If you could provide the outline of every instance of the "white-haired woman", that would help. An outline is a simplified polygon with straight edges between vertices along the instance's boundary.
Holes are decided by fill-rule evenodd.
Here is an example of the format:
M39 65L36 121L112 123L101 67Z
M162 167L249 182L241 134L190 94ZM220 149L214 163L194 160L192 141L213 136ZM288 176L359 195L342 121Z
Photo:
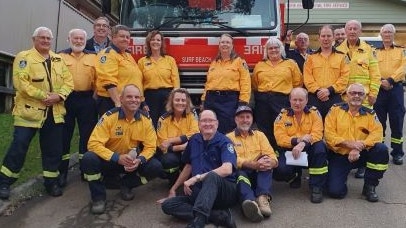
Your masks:
M288 95L293 88L302 86L303 80L302 75L296 62L293 60L285 58L285 52L283 43L276 38L270 38L265 45L264 50L264 55L263 60L257 63L254 69L252 80L252 86L255 97L255 109L254 114L258 128L265 133L275 151L277 147L273 131L273 125L274 121L280 112L282 108L289 107Z

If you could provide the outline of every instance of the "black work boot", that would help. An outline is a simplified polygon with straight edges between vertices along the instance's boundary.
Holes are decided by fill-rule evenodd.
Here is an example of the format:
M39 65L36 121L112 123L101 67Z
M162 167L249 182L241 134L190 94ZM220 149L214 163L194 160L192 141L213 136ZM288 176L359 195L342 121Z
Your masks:
M217 226L220 226L228 228L236 228L236 224L232 216L231 210L229 209L225 209L227 210L212 210L209 217L209 222L210 222Z
M61 171L58 178L58 182L59 186L63 188L66 187L67 183L67 178L68 172L66 171L62 172Z
M365 172L365 167L359 167L356 172L354 176L356 177L354 178L360 179L364 178Z
M9 199L10 195L10 187L6 185L1 185L0 188L0 199L6 200Z
M131 188L128 187L124 185L122 185L120 189L120 193L121 199L125 201L129 201L133 200L135 196L132 192Z
M362 195L366 196L367 201L372 202L377 202L379 200L378 195L377 195L375 190L375 186L367 184L364 184L362 192Z
M47 193L51 196L56 197L62 196L63 193L61 187L60 188L59 184L55 183L49 186L45 186L47 187L45 188Z
M321 203L323 200L323 196L322 189L318 187L314 187L312 188L311 197L311 202L314 203Z

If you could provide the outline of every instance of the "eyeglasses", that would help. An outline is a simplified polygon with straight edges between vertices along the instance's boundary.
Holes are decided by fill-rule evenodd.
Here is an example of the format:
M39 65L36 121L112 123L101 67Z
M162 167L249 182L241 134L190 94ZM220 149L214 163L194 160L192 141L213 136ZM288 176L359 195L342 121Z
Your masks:
M209 123L209 124L213 123L217 121L216 119L200 119L199 122L204 123Z
M348 94L350 94L352 96L356 96L356 95L360 96L360 97L365 95L365 92L359 91L349 91Z
M96 24L94 26L99 28L103 27L101 28L109 28L109 25L105 24Z
M52 38L47 36L35 36L39 39L44 40L52 40Z

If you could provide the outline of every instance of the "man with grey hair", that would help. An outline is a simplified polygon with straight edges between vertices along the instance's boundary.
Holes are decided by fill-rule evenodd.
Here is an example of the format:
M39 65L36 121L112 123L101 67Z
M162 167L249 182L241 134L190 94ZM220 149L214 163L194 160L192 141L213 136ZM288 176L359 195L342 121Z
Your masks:
M10 186L18 179L20 171L23 165L29 145L38 130L40 144L45 188L48 194L55 197L62 195L62 191L58 183L58 168L61 160L62 152L63 125L65 112L64 101L73 89L73 84L71 75L61 56L51 51L51 44L53 37L51 30L45 27L38 27L34 32L32 36L33 44L33 49L22 51L16 55L13 65L13 82L16 90L15 105L13 110L14 122L14 127L13 140L4 158L3 163L0 169L0 199L8 199L10 195Z
M339 51L343 52L348 58L350 70L349 77L349 84L356 83L361 83L364 87L366 91L366 99L364 101L363 105L371 108L375 104L381 82L381 77L375 51L365 42L359 39L362 29L361 21L351 20L346 23L345 28L347 39L335 48ZM363 178L365 169L361 168L356 171L355 178Z
M74 87L73 91L66 100L65 104L66 112L63 136L63 152L62 161L59 170L60 174L59 183L63 188L67 182L67 175L70 156L70 145L76 122L77 120L80 137L79 142L79 164L81 164L81 160L84 153L89 150L87 148L87 143L91 133L97 121L97 112L95 99L93 99L96 75L94 64L96 57L95 53L85 49L87 34L85 30L81 29L73 29L69 31L68 41L71 48L61 51L60 53L73 77Z
M347 101L342 103L336 104L332 107L326 117L324 135L329 151L327 190L330 197L341 199L345 197L348 191L347 186L347 177L351 169L362 166L366 168L362 193L369 202L378 202L378 196L375 189L387 168L389 159L388 148L382 142L383 128L376 115L374 110L361 105L366 97L366 91L363 85L359 83L354 83L349 86L346 92L347 97Z
M306 60L309 54L310 54L314 51L309 48L310 41L309 43L309 38L308 34L302 32L297 35L295 41L295 43L296 49L290 50L290 41L289 37L292 37L292 32L288 33L286 37L285 43L285 47L286 57L295 60L298 65L301 72L303 73L303 67Z
M406 50L402 47L398 46L394 44L394 37L396 30L392 24L386 24L381 27L380 34L383 41L383 46L377 49L377 55L379 68L381 75L381 85L376 102L374 106L378 117L383 126L384 132L385 133L387 117L389 116L389 121L391 132L391 145L392 149L391 154L393 158L393 163L397 165L402 165L404 153L403 148L403 126L405 111L403 89L402 83L405 79L406 59Z

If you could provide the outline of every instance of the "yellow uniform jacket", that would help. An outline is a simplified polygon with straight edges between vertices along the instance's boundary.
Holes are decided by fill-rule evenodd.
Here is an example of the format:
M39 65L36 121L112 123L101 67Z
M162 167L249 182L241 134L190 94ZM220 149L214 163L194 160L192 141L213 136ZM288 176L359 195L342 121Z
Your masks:
M151 119L140 110L135 113L134 117L131 121L127 120L123 111L122 108L115 108L103 114L93 131L89 139L88 145L88 149L107 161L111 161L118 162L119 155L128 153L132 148L138 148L142 144L143 148L139 155L139 157L143 163L150 159L155 154L156 148L156 134Z
M57 93L64 101L73 89L73 83L71 75L61 56L51 51L49 52L51 65L49 70L45 59L34 47L32 49L20 52L15 58L13 65L13 83L16 90L15 105L13 110L14 122L14 126L41 128L46 118L48 108L41 102L47 97L47 93L52 92ZM64 123L64 116L66 112L63 101L52 106L53 116L56 123Z
M332 52L329 57L324 57L321 53L321 49L315 52L308 57L304 65L304 84L307 90L311 93L316 93L318 89L325 88L329 89L330 93L333 94L333 93L342 94L348 86L349 76L349 60L344 53L337 51L334 47Z
M113 45L99 52L97 56L97 60L95 64L97 76L96 87L97 91L97 95L104 97L109 97L108 89L116 86L119 94L125 85L130 84L134 84L140 89L141 95L143 95L142 74L138 67L136 62L129 52L120 53L118 48Z
M239 91L239 100L248 103L250 99L251 89L251 81L249 72L248 67L245 61L239 57L235 58L236 59L225 61L221 60L213 61L210 66L207 75L207 79L204 90L201 100L204 101L208 90L224 90Z
M312 144L321 140L322 140L323 134L323 123L322 118L316 107L312 106L313 107L306 106L301 117L300 124L295 117L294 112L291 108L286 109L282 109L281 112L274 122L274 132L277 144L281 147L286 148L293 148L297 143L297 139L309 133L312 137L311 145Z
M148 57L143 57L138 61L138 65L143 75L143 84L144 90L148 89L171 88L180 88L180 83L179 74L175 59L168 55L164 55L166 56L161 56L157 61L152 58Z
M261 157L261 156L266 155L275 161L277 165L278 161L276 155L267 138L263 132L256 130L250 130L249 136L243 137L237 129L227 134L227 137L233 142L234 148L237 154L237 167L242 169L242 164L247 161L255 161Z
M288 59L282 59L277 65L273 66L269 60L263 61L258 62L255 66L252 79L252 86L254 91L263 92L277 92L282 93L286 95L289 94L292 89L293 88L302 86L303 82L302 75L299 68L297 64L294 60Z
M378 62L376 58L376 53L371 47L371 46L364 42L359 40L356 46L350 48L346 39L340 45L336 47L337 50L342 52L346 55L350 62L349 84L357 83L361 83L365 87L366 93L370 96L377 97L379 90L381 82L381 76L379 71ZM366 99L364 103L367 104Z
M337 153L344 155L349 154L350 149L340 147L336 146L346 140L359 140L363 141L367 148L370 148L377 143L382 142L383 134L383 128L376 115L374 110L362 106L359 110L357 114L353 116L349 111L349 107L347 103L334 104L325 118L325 138L328 148Z
M387 49L383 48L377 49L377 53L378 63L382 79L390 80L391 84L404 81L406 72L406 49L398 46L393 46Z
M157 147L165 140L176 137L181 137L183 141L187 142L190 137L195 134L199 132L197 120L194 114L191 112L187 114L185 113L182 118L178 121L174 120L172 113L167 112L159 118L157 126Z
M74 91L91 91L95 89L95 83L96 77L95 66L96 54L92 52L85 50L81 53L79 57L77 57L73 54L71 49L67 49L59 53L64 60L68 68L72 75L74 87Z

